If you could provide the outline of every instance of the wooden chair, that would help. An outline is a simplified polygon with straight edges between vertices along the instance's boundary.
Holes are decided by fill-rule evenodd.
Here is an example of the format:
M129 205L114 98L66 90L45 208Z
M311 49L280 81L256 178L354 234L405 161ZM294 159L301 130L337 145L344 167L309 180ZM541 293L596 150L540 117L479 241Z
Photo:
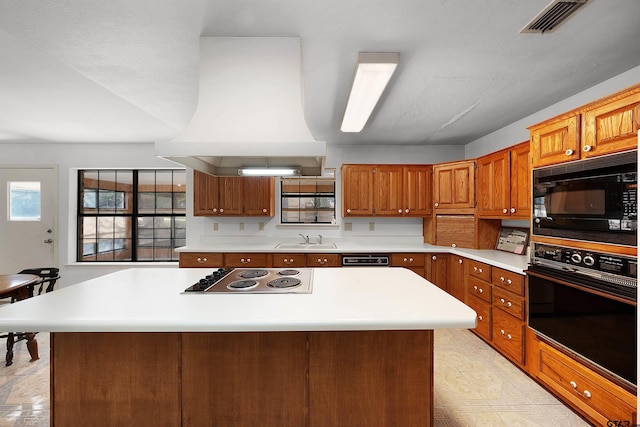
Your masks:
M25 269L19 272L19 274L30 274L39 276L40 279L32 284L28 288L28 298L34 297L36 287L38 296L44 291L47 293L52 291L58 279L60 279L58 268L45 267L41 268ZM7 347L6 362L5 366L10 366L13 362L13 348L16 341L27 340L27 348L31 357L31 362L39 359L37 342L35 338L36 332L10 332L0 336L0 338L7 338ZM11 296L11 303L16 301L15 296Z

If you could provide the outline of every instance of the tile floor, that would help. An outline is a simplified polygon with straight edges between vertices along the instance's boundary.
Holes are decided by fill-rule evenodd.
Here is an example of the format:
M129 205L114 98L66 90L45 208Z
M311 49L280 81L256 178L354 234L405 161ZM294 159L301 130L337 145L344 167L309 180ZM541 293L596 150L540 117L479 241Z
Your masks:
M438 330L435 335L435 396L434 427L486 426L497 427L530 426L585 426L589 425L468 330ZM49 425L49 335L41 332L38 336L40 360L31 364L24 340L16 344L14 364L9 367L0 366L0 427L44 427Z

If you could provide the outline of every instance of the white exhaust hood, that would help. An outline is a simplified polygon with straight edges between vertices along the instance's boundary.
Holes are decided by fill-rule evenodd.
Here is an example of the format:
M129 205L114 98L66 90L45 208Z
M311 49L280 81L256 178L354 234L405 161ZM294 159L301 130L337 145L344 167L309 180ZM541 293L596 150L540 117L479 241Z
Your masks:
M239 167L295 167L302 170L302 175L321 175L326 152L326 143L315 140L306 125L303 112L300 38L294 37L270 37L266 38L246 37L201 37L200 42L200 84L198 105L192 119L183 132L171 141L154 143L156 155L214 175L237 175Z

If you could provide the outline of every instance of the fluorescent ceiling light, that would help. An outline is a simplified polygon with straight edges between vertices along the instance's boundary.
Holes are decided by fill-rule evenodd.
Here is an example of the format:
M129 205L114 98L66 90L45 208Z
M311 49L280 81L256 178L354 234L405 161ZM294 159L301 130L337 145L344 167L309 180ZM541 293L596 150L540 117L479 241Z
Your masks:
M267 167L263 168L257 168L244 168L238 169L238 175L243 176L289 176L300 175L300 170L292 167L275 167L271 168Z
M364 127L380 98L384 90L398 65L399 59L399 53L359 53L358 58L358 65L352 88L348 99L344 117L341 127L341 132L360 132Z

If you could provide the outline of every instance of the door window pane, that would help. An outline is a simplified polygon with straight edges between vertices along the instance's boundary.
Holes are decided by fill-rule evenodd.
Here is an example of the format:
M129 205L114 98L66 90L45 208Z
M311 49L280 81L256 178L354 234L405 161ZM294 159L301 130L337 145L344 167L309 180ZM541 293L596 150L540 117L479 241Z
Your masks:
M9 182L9 221L40 221L41 217L41 193L40 182Z

